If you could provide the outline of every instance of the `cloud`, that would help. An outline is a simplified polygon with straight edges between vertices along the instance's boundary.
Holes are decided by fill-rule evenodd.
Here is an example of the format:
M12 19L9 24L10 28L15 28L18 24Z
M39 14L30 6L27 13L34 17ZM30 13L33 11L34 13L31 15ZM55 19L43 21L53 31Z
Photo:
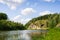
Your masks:
M4 1L2 0L0 0L0 3L4 3Z
M20 18L21 16L22 15L18 15L13 18L12 19L12 20L16 20Z
M44 12L40 12L39 15L42 16L48 14L53 14L53 12L47 11L42 11Z
M0 0L0 3L5 4L10 8L13 10L14 8L15 10L17 6L20 5L26 1L24 0Z
M25 24L30 20L32 19L30 18L22 18L22 16L20 15L18 15L9 20L20 23Z
M11 0L11 1L17 3L21 3L25 1L23 0Z
M10 2L6 3L9 8L13 10L16 9L17 5L16 4L8 3Z
M22 10L21 11L22 16L23 15L27 15L33 13L35 13L37 11L32 8L26 8Z
M19 21L23 24L27 24L26 23L31 20L31 18L27 18L25 19L21 19L21 21Z
M50 2L55 2L57 0L45 0L43 1Z

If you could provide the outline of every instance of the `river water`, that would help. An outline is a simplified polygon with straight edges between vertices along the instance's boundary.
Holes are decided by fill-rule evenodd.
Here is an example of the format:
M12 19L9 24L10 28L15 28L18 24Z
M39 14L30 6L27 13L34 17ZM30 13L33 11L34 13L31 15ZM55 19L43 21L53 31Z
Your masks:
M16 31L0 31L0 40L32 40L31 35L32 33L32 35L37 34L44 32L48 32L45 30L18 30Z

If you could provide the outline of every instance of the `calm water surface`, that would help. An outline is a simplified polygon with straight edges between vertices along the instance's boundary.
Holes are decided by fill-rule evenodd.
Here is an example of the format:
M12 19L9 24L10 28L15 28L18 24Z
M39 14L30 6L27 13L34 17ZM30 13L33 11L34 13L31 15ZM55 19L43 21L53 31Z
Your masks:
M37 33L38 34L44 32L48 32L45 30L19 30L17 31L0 31L0 40L32 40L31 35L32 33L33 35Z

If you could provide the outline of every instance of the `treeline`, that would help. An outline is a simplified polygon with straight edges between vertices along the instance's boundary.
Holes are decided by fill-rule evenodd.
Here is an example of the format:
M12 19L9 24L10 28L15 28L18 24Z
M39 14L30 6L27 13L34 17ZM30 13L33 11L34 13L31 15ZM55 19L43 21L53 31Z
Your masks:
M48 20L48 24L47 22L48 25L47 26L51 28L53 28L57 26L58 27L59 26L60 28L60 14L57 13L45 15L43 16L41 16L34 18L27 23L26 23L25 27L23 24L11 21L9 21L7 14L3 13L0 13L0 30L23 30L28 28L30 24L35 23L37 20L37 23L40 19L40 21L43 20Z
M41 16L34 18L28 22L28 23L24 26L29 27L30 24L33 23L34 23L39 20L48 20L48 27L53 28L57 26L57 25L60 26L58 25L60 22L60 14L58 13L53 13L55 14L50 14L42 16Z
M8 18L7 14L3 13L0 13L0 30L22 30L26 29L24 25L23 24L11 21L8 20Z

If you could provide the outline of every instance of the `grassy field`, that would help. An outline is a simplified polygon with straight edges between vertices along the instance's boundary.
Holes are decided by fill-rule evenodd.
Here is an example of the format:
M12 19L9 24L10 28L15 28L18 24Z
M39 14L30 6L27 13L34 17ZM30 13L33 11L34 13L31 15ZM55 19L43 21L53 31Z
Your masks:
M32 40L60 40L60 28L52 28L54 29L49 29L48 33L46 33L48 34L44 36L43 34L41 35L36 35L32 37ZM43 35L43 36L42 37L42 35Z

